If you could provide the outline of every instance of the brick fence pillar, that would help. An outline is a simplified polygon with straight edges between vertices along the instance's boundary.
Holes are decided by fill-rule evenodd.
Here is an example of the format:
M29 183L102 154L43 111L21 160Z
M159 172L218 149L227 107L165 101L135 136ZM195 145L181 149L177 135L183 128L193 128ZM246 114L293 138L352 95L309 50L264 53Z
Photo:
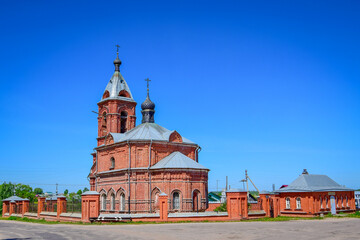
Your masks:
M11 214L15 212L15 210L16 202L14 201L10 201L9 206L9 216L13 215Z
M3 209L2 213L2 217L4 217L5 213L8 213L9 209L8 210L8 206L5 201L4 203L3 201L3 208L1 209Z
M262 203L262 207L266 214L266 217L270 217L270 194L266 193L261 193L259 194L260 198L260 199Z
M58 196L57 199L57 219L60 220L60 214L64 212L66 212L66 203L67 201L65 196Z
M42 209L45 203L46 198L44 197L38 197L38 206L37 217L40 218L40 214L42 211Z
M82 194L81 204L82 212L81 210L82 215L81 220L83 222L90 222L91 219L93 219L97 218L100 214L100 195L98 192L94 191L87 191Z
M235 220L244 219L248 218L248 205L247 192L243 190L233 189L230 190L226 192L227 206L228 217L231 219Z
M159 198L160 210L160 221L168 221L168 198L167 194L166 194L162 192L162 193L159 194Z
M274 218L278 217L280 213L280 195L276 194L272 195L271 197L273 200L273 210Z
M29 211L29 200L23 200L22 203L22 217L24 217L25 213Z

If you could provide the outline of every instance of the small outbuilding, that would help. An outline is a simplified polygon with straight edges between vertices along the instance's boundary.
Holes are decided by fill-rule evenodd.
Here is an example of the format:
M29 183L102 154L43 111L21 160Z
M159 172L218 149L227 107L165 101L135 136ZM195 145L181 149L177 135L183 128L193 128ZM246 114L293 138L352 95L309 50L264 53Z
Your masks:
M356 212L354 190L341 185L337 183L329 177L325 175L309 174L305 168L303 173L288 186L275 191L270 197L272 199L270 209L274 211L275 216L281 215L284 216L317 216L317 215L330 213L334 214L342 212Z

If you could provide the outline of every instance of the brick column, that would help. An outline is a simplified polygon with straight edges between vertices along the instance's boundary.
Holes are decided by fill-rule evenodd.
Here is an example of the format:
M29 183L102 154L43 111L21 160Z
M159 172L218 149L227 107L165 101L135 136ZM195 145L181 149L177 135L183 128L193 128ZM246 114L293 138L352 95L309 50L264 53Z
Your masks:
M247 192L243 190L232 189L226 192L227 204L227 210L229 219L238 220L242 218L248 218L248 207L247 205L248 201L247 196Z
M16 203L14 201L10 201L9 206L9 216L11 216L15 209L15 207Z
M65 196L58 196L57 199L57 217L59 221L60 219L60 214L64 212L66 212L66 203L67 201Z
M265 210L266 216L266 217L270 217L270 194L268 193L261 193L259 194L260 198L261 202L262 200L262 205L264 212Z
M100 214L100 195L98 192L94 191L88 191L82 194L81 206L82 210L82 216L81 221L84 222L90 222L91 219L97 218Z
M38 214L37 212L38 218L40 218L40 214L44 205L46 198L44 197L38 197Z
M3 209L2 213L2 217L4 217L5 213L7 213L8 212L7 205L4 201L3 203L3 208L1 209Z
M280 199L279 195L272 195L273 201L273 206L274 218L278 217L278 216L280 212L279 206L280 204Z
M168 221L168 198L167 194L166 194L162 192L162 193L159 194L160 217L160 221Z
M29 200L23 200L22 203L22 217L24 217L24 214L29 211Z

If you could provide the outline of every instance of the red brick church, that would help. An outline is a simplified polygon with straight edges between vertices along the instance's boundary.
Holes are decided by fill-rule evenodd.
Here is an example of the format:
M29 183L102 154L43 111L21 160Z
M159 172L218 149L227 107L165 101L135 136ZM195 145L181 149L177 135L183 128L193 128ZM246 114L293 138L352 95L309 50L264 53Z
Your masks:
M177 212L204 211L207 207L208 183L208 169L200 164L198 155L200 147L195 143L182 136L175 130L171 131L155 123L155 104L150 100L148 84L146 100L141 104L142 123L136 127L136 103L128 85L120 72L121 61L118 56L114 61L115 71L106 87L101 99L98 103L98 129L97 146L93 155L93 163L89 175L91 190L100 192L100 210L105 213L148 213L157 212L159 208L159 194L167 194L169 199L169 211Z

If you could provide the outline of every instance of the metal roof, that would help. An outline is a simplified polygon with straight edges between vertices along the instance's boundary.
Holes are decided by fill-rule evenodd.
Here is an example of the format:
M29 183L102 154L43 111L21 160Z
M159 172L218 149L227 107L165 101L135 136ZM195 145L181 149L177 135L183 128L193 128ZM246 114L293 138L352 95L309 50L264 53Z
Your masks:
M83 193L82 196L89 195L100 195L98 192L94 191L87 191Z
M313 192L336 191L353 191L353 189L347 188L343 186L340 185L326 175L306 174L301 174L298 178L294 180L291 184L284 188L274 191L278 193L287 192Z
M150 168L151 169L193 169L210 170L203 166L192 159L179 152L174 152L169 155L161 160Z
M113 138L115 143L117 142L121 142L129 140L148 140L165 141L169 141L169 138L171 134L176 131L171 131L155 123L143 123L128 131L124 133L109 133L111 134ZM183 137L182 138L183 143L194 144L196 144L195 143Z
M106 87L104 92L107 91L109 92L109 97L103 99L102 98L100 102L106 100L113 99L117 99L121 100L130 101L134 102L131 92L125 80L119 71L115 71ZM125 97L120 97L119 94L121 90L124 90L128 92L130 96L129 98Z
M7 198L1 201L22 201L27 200L29 199L19 197L17 196L12 196L8 198Z

